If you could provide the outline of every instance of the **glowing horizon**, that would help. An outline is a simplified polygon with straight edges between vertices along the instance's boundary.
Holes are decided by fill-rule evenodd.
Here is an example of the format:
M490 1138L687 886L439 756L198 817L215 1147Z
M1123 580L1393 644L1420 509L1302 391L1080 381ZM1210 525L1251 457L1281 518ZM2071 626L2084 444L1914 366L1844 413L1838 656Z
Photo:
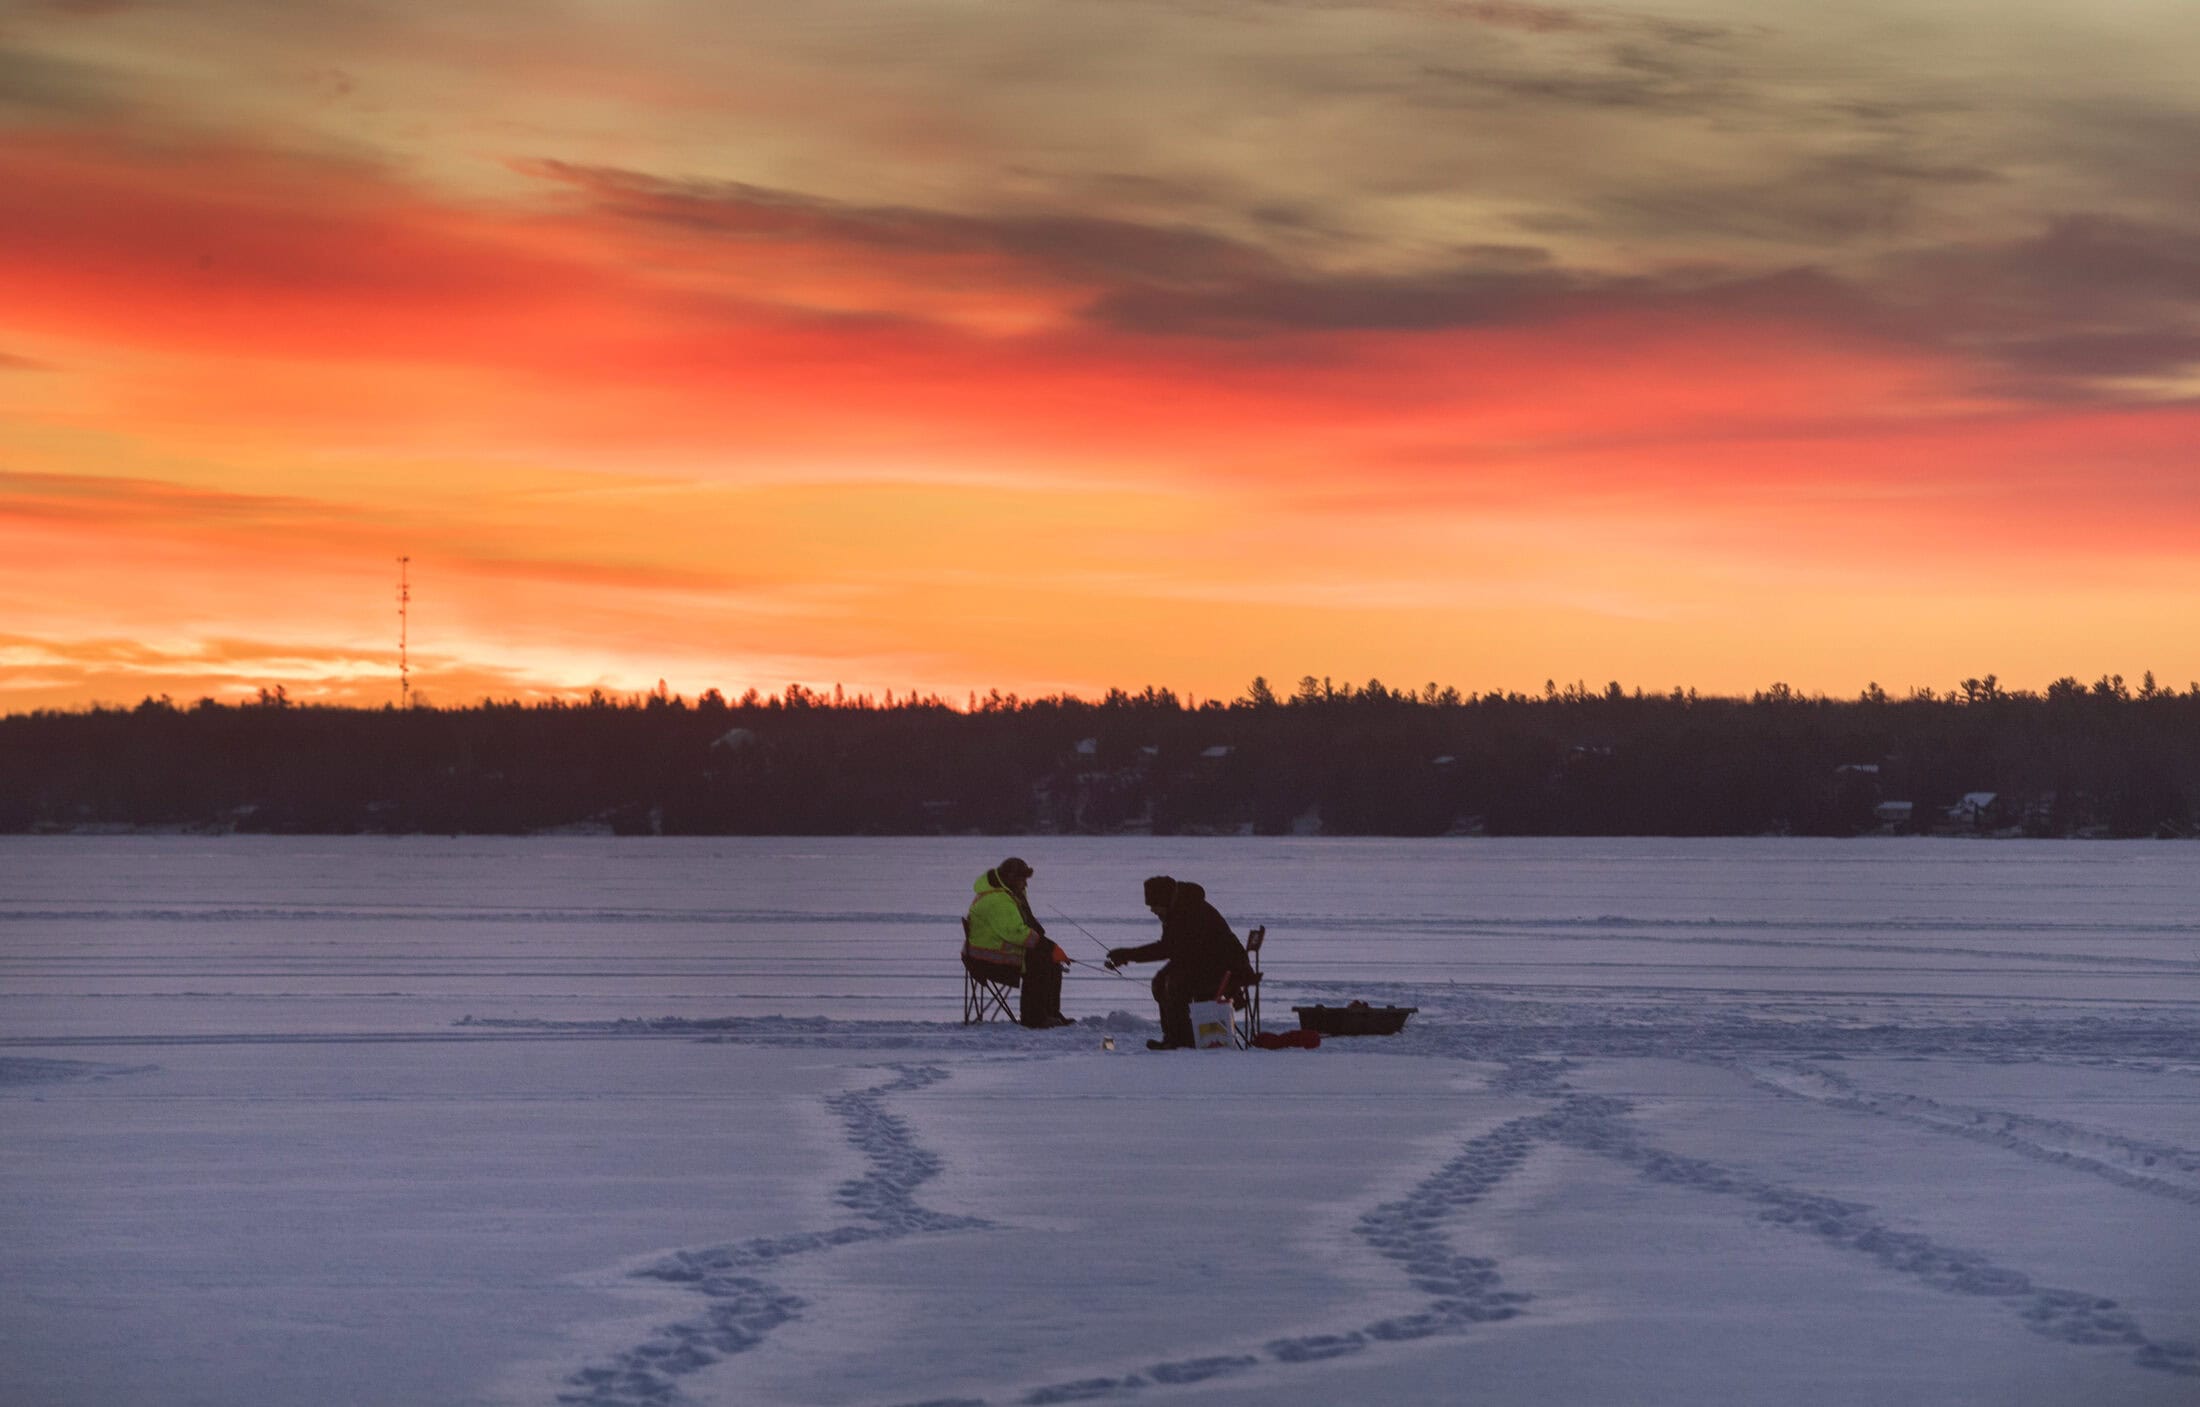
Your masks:
M1777 681L1838 698L1997 675L2008 689L2147 672L2181 688L2200 672L2200 202L2185 153L2200 148L2200 9L2150 0L2085 13L1957 0L1841 7L1679 0L1614 7L1424 0L1041 1L993 12L893 0L846 12L783 3L433 7L375 0L327 14L244 1L50 0L0 22L0 712L200 696L378 704L397 698L397 557L412 558L411 677L431 702L672 691L1100 695L1113 686L1230 699L1259 674L1540 693L1546 679L1741 696Z

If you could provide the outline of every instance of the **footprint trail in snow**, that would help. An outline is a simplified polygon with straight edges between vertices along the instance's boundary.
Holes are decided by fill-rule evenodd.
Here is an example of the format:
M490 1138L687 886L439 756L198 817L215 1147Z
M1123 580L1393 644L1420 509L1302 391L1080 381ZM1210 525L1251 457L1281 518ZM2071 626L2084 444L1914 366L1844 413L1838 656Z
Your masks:
M825 1102L840 1118L848 1139L870 1164L869 1172L836 1188L835 1201L858 1219L830 1229L676 1252L635 1275L691 1289L710 1302L700 1314L665 1327L644 1343L571 1374L557 1401L577 1407L623 1407L680 1402L679 1378L756 1346L775 1328L797 1317L809 1305L757 1274L788 1258L861 1242L889 1240L917 1234L989 1228L989 1221L932 1212L915 1202L914 1189L940 1171L939 1157L920 1147L904 1122L885 1110L886 1097L921 1089L946 1079L949 1072L935 1065L904 1065L891 1082L829 1097Z

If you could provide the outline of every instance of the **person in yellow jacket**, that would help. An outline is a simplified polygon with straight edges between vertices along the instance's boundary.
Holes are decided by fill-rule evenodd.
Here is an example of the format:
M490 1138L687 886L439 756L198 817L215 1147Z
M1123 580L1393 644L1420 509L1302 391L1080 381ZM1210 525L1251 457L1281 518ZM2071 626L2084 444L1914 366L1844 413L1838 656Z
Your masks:
M984 973L1020 983L1020 1023L1028 1028L1041 1029L1075 1023L1059 1011L1062 969L1070 962L1066 954L1048 939L1043 927L1030 911L1026 887L1035 870L1023 859L1012 856L978 877L965 925L964 961Z

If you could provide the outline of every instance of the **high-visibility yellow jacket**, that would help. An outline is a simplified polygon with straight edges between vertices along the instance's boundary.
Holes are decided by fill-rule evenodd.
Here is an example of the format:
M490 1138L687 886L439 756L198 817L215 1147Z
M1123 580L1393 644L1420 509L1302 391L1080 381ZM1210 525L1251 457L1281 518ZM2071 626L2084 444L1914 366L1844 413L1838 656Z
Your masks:
M973 958L1015 967L1021 973L1028 952L1036 950L1052 954L1051 942L1027 943L1034 934L1014 894L999 881L994 870L987 870L974 884L975 896L968 912L966 949Z

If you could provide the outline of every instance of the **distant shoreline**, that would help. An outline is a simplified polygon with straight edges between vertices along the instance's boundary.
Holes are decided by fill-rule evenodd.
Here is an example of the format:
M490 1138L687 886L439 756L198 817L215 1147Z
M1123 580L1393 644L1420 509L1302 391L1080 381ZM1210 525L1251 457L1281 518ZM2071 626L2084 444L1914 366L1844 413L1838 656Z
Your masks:
M102 838L184 838L217 839L349 838L376 839L492 838L522 840L592 839L697 841L734 839L873 840L925 839L950 840L1029 840L1059 842L1156 839L1239 840L1258 842L1293 839L1483 843L1518 840L1825 841L1954 841L1968 843L2035 841L2082 844L2200 841L2200 833L2121 836L2102 832L2056 836L2031 836L2015 832L1983 833L1868 832L1844 836L1815 836L1775 833L1740 834L1572 833L1451 834L1419 836L1354 833L1277 835L1219 831L1067 833L1050 831L992 832L735 832L662 834L617 831L606 826L555 826L532 831L253 831L226 825L93 823L72 827L49 825L0 832L0 837L69 839Z
M2000 694L1988 682L1958 698L1823 700L1776 689L1747 700L1564 691L1541 697L1342 691L1187 707L1162 690L1101 701L988 699L970 713L928 701L830 703L806 693L740 704L657 696L576 706L493 704L463 709L361 710L296 706L274 693L258 704L140 707L0 718L0 833L130 830L296 834L1575 836L1852 836L1910 834L1976 837L2179 838L2200 835L2200 693L2126 689L2118 679L2035 694Z

